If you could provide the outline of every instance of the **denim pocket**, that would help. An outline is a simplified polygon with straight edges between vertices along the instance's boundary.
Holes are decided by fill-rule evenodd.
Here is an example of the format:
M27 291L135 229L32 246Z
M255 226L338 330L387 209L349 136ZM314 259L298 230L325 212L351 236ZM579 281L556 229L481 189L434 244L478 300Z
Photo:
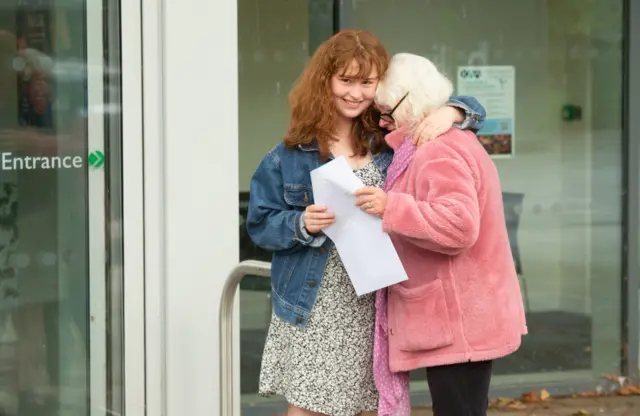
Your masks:
M308 206L313 204L313 192L312 188L302 187L292 187L285 185L284 192L284 199L286 203L290 206L298 208L305 208Z

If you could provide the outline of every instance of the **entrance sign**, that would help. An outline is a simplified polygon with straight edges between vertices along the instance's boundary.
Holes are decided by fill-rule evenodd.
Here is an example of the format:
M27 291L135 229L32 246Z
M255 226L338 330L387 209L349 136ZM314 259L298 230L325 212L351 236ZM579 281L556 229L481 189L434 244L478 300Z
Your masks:
M47 169L60 169L81 168L83 163L83 158L80 156L22 156L24 157L16 156L9 152L3 152L0 157L2 170L24 170Z
M60 156L17 156L10 152L0 152L0 170L5 171L31 170L42 169L46 170L51 169L77 169L83 167L84 158L76 155ZM98 168L104 164L105 156L103 152L97 150L88 154L88 159L89 165Z
M96 151L89 153L88 160L90 165L96 168L102 166L105 160L104 154L101 151L97 150Z

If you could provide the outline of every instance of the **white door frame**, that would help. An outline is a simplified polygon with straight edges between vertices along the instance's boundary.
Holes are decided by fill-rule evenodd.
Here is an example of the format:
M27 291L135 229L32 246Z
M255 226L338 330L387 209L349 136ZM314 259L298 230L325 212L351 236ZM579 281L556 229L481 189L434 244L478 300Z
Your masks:
M142 52L141 1L120 0L121 22L122 135L123 221L124 277L124 385L125 415L144 415L147 401L145 395L145 291L143 174L144 163L143 150ZM147 413L151 415L163 413Z
M142 69L144 121L143 125L145 137L143 148L144 160L144 196L145 200L144 219L144 237L146 242L144 252L146 277L145 281L146 349L146 415L169 415L166 411L166 370L165 343L166 305L164 292L165 288L164 238L165 234L164 205L164 161L163 86L163 8L163 0L140 0L142 11L142 58L145 64Z
M237 1L185 0L179 2L164 0L141 0L142 43L143 127L145 140L143 146L144 168L144 250L146 334L146 407L148 415L217 415L219 407L219 364L218 310L224 280L239 260L238 180ZM135 6L128 6L133 17ZM238 361L233 366L239 370Z

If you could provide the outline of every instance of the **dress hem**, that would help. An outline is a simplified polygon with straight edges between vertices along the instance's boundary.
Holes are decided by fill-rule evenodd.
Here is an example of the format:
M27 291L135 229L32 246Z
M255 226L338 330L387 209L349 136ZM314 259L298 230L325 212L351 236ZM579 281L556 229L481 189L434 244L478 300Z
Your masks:
M337 412L334 410L328 411L319 407L308 406L306 403L297 402L296 400L292 400L284 393L280 391L276 390L259 390L259 395L265 398L269 398L275 395L284 397L288 405L290 405L309 411L326 415L335 416L356 416L363 412L375 412L378 410L377 407L369 408L364 408L360 410L347 411ZM354 412L352 413L346 413L348 412Z

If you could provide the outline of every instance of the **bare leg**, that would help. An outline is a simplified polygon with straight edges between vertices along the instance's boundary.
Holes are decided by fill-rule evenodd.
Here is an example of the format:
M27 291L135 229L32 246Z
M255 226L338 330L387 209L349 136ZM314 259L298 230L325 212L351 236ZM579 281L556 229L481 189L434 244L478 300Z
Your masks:
M326 416L320 413L313 412L303 409L290 405L289 405L287 413L287 416Z

